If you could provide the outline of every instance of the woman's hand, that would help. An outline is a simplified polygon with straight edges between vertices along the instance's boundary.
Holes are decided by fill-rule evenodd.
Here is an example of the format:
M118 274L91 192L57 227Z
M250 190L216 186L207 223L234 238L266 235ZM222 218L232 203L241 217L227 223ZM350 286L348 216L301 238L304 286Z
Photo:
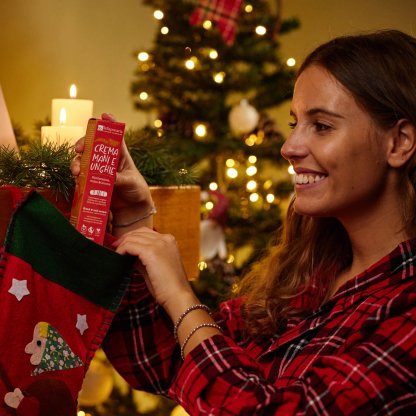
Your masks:
M138 268L142 272L149 290L155 299L168 313L174 321L188 306L199 302L195 296L187 279L175 238L171 235L159 233L146 227L142 227L124 235L114 243L116 250L119 254L128 254L139 257Z
M115 185L112 196L111 209L113 216L113 222L121 224L128 223L149 213L153 206L153 203L148 185L136 167L123 140L118 169L116 176ZM80 171L80 166L81 154L84 149L84 137L75 144L75 150L79 155L71 162L71 171L74 176L78 176ZM120 233L133 229L138 226L147 226L152 227L152 218L150 217L141 222L125 228L114 230ZM107 120L116 121L110 114L102 114L102 119Z

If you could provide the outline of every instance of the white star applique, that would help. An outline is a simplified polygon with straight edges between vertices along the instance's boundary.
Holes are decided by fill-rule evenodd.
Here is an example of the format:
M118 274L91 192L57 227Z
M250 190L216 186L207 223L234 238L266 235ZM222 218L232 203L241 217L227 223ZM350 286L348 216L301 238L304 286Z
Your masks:
M19 302L25 295L29 295L30 293L27 287L27 280L20 280L13 278L12 279L12 284L8 292L14 295L17 299Z
M87 318L86 315L77 314L77 320L76 327L82 335L89 327L86 318Z

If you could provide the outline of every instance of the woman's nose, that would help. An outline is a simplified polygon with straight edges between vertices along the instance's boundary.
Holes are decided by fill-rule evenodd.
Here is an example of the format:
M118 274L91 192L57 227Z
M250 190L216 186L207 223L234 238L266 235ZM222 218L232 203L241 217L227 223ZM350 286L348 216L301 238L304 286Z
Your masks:
M305 144L301 134L299 132L293 131L286 140L282 146L281 151L281 155L288 161L299 158L302 158L306 156L308 152L307 146Z

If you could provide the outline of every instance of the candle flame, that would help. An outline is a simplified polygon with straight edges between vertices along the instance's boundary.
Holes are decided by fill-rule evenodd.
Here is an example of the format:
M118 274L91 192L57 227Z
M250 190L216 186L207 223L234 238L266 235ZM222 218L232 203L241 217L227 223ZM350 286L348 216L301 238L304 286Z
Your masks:
M65 108L61 108L60 113L59 119L60 123L61 126L65 125L67 120L67 115L66 110Z
M72 98L76 98L77 94L77 88L75 84L72 84L70 87L70 97Z

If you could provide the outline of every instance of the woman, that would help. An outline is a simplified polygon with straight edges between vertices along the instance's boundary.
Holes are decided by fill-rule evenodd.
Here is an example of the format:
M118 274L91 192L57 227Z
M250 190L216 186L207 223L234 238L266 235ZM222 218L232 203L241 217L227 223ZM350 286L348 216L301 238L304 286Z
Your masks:
M412 414L416 411L416 312L415 241L416 57L416 39L397 31L386 31L372 34L338 38L319 47L308 56L299 71L292 102L293 132L282 147L282 154L293 166L296 173L295 197L289 209L283 238L243 281L240 296L221 305L220 311L212 315L198 300L188 284L173 236L159 234L151 229L151 197L126 152L118 181L124 180L113 200L117 253L139 256L144 280L137 276L105 341L104 348L114 365L133 387L169 395L191 414L229 415ZM135 205L119 200L120 195L128 195Z

